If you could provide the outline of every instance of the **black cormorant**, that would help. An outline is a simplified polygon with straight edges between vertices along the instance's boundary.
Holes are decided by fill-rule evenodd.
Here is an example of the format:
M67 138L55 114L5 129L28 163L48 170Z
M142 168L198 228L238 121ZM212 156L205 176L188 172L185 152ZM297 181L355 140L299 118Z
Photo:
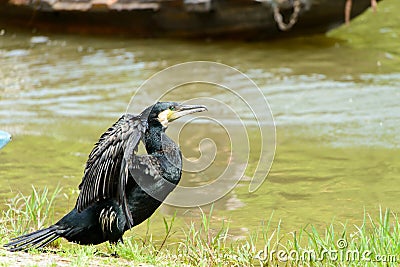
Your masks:
M125 114L110 128L101 136L91 152L87 161L82 181L79 187L80 192L74 209L55 224L47 228L12 239L5 247L10 251L19 251L31 248L41 248L60 237L64 237L69 241L84 245L89 244L97 244L107 241L114 243L121 241L124 232L141 223L152 215L169 193L173 190L180 180L182 167L182 158L179 146L165 134L168 123L185 115L206 110L206 106L194 105L183 105L172 102L159 102L144 110L139 116ZM137 151L140 140L144 143L147 153L143 155L138 155Z

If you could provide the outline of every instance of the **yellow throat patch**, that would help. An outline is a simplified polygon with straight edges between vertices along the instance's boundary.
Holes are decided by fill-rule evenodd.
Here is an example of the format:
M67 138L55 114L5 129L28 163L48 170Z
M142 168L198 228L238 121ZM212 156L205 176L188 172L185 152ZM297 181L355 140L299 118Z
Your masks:
M169 117L171 116L173 112L171 110L167 109L167 110L161 112L158 116L158 120L162 125L162 126L166 128L168 125L169 121Z

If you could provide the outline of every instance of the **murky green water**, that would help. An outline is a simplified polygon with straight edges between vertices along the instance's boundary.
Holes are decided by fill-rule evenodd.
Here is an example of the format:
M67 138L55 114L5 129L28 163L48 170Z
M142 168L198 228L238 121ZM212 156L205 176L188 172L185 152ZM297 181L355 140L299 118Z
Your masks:
M400 172L400 139L399 135L400 121L400 64L385 64L380 53L363 49L352 49L335 40L320 36L301 39L254 43L160 40L109 39L68 35L48 35L44 37L20 31L7 31L0 39L0 129L10 132L14 140L0 152L0 198L3 203L17 192L30 193L32 184L40 188L47 186L52 189L61 184L64 193L73 197L68 201L61 195L57 203L57 217L74 206L74 191L80 182L85 162L94 142L125 110L133 93L142 82L158 71L175 64L193 60L207 60L220 62L237 68L255 81L270 103L277 127L277 145L276 156L270 174L260 189L252 194L248 193L248 182L242 182L227 196L215 203L215 220L228 219L233 233L240 235L255 229L274 212L273 223L282 220L282 226L289 232L311 224L322 227L333 221L360 223L364 209L374 214L380 206L398 211ZM224 152L230 149L225 135L215 125L205 122L186 127L179 142L186 157L198 157L198 141L208 136L218 145L218 154L210 173L218 173L228 160ZM152 220L155 235L163 233L161 216L174 213L174 208L163 206ZM182 181L184 185L203 184L213 178L208 175L195 175L185 174ZM178 214L180 223L198 218L198 208L188 212L181 208ZM223 113L222 107L214 105L206 115L212 116ZM213 89L201 88L207 96L221 98ZM179 100L192 97L189 89L178 96ZM253 94L249 88L241 87L238 94ZM137 97L135 104L141 108L146 101ZM154 88L153 94L162 95L164 88ZM253 145L257 147L257 136L250 136Z

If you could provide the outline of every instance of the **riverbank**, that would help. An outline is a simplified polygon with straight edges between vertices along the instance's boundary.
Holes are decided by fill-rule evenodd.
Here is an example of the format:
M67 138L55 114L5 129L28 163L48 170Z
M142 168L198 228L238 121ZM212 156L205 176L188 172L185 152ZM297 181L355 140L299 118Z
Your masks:
M373 12L371 8L356 18L351 21L349 25L344 25L329 32L326 36L344 40L348 45L354 48L367 49L372 53L377 52L377 63L380 67L391 68L395 70L400 70L400 26L400 17L397 12L400 8L400 2L395 0L385 0L380 2L379 1L377 12Z
M112 247L108 244L93 246L82 246L57 240L43 252L31 250L27 253L21 252L13 253L0 249L1 266L138 266L236 266L273 265L286 263L290 266L306 265L319 266L326 266L330 265L341 266L363 265L368 266L396 266L400 260L400 224L396 214L381 210L378 218L372 218L366 213L362 225L354 226L332 223L321 233L312 225L287 233L280 232L280 222L277 226L271 225L271 220L262 223L257 231L251 233L244 239L238 240L229 233L229 222L223 222L218 225L212 222L212 209L209 214L203 214L198 223L192 223L185 228L178 229L174 225L175 217L164 218L165 236L163 240L154 240L148 227L145 234L140 233L132 235L132 231L127 233L123 244ZM51 194L45 189L39 192L34 189L30 196L18 195L8 203L8 209L1 214L0 241L3 245L17 234L22 234L51 223L54 200L63 198L59 189ZM173 236L177 231L184 235L183 239L175 240ZM117 257L111 256L116 253Z

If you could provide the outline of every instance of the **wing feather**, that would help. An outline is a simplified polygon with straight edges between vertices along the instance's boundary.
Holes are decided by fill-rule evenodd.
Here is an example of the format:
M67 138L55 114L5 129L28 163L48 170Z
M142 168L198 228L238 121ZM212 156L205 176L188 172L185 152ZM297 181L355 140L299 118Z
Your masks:
M122 116L119 120L102 135L91 152L87 161L82 181L79 186L80 192L76 205L78 212L83 210L95 202L107 198L114 198L118 199L119 203L126 205L125 187L128 177L128 162L134 158L140 142L147 127L147 123L139 117L128 114ZM131 214L126 214L128 218Z

